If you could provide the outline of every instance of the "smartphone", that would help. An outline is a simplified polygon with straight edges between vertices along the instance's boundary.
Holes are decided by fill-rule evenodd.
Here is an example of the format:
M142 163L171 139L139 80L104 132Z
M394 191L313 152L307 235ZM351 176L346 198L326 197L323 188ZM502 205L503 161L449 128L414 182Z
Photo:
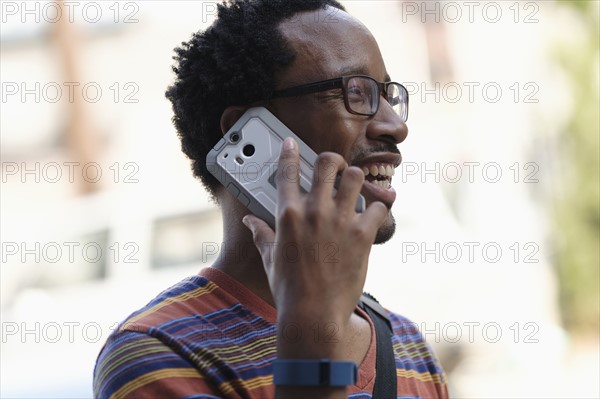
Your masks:
M208 153L206 163L207 169L235 197L255 215L268 223L271 227L275 228L277 201L277 189L275 179L282 144L285 138L292 137L298 145L300 158L299 186L302 193L307 193L311 188L317 154L269 111L263 107L255 107L247 110L242 116ZM363 212L366 205L364 197L359 195L355 208L357 212ZM336 169L333 164L326 178L334 179L336 188L339 180Z

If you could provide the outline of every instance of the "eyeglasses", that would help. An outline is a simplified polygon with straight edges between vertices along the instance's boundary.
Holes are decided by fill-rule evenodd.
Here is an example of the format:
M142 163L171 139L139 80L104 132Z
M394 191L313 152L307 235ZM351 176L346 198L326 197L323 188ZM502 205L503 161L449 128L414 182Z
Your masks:
M359 115L371 116L376 114L379 108L381 93L385 98L402 120L406 123L408 116L408 93L406 88L402 84L395 82L379 82L369 76L361 75L351 75L292 87L280 90L274 92L272 98L277 98L298 96L335 89L342 89L343 93L345 106L348 112Z

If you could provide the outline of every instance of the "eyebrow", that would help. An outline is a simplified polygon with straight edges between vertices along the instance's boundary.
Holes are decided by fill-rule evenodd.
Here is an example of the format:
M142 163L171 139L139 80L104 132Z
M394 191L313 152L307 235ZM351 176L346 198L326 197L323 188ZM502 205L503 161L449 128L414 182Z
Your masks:
M362 75L371 76L366 69L362 66L350 66L352 67L348 67L338 70L337 75L331 78L333 78L341 76L356 75ZM384 77L384 82L387 82L391 81L391 77L387 72Z
M357 74L368 75L367 70L364 66L348 66L350 67L345 67L337 71L337 76L342 76L353 75Z

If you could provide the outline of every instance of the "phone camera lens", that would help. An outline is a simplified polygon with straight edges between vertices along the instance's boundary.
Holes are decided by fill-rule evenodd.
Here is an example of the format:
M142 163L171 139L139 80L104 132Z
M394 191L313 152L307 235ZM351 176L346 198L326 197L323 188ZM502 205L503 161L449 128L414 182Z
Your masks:
M255 147L251 144L246 144L248 145L244 146L242 151L245 157L251 157L255 152Z
M240 137L238 133L232 133L230 136L230 141L233 143L235 143L239 141Z

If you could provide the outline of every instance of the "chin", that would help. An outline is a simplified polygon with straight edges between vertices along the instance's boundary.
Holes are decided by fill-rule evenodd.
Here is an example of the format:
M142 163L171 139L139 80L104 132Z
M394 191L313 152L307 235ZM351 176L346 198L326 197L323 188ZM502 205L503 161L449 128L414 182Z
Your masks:
M374 242L374 244L382 244L390 240L393 236L395 232L396 228L395 219L390 211L389 216L385 222L381 226L377 232Z

